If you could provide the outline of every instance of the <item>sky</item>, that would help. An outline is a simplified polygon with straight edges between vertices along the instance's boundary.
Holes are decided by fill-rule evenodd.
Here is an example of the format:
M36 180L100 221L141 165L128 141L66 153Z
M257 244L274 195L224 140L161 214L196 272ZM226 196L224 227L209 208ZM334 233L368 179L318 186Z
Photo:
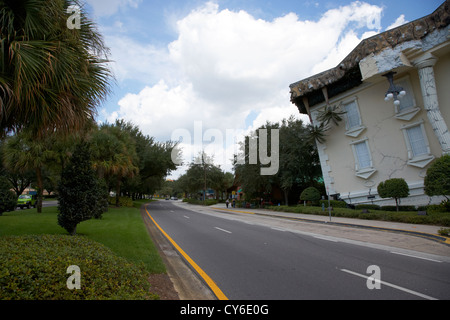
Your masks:
M430 14L439 7L443 0L370 0L364 1L336 0L330 1L276 0L83 0L90 17L96 24L110 50L110 66L115 78L111 94L97 111L97 121L113 123L117 119L123 119L137 125L145 135L153 136L157 141L179 141L183 151L183 165L168 177L175 179L185 172L188 163L202 150L214 157L214 163L227 171L232 171L231 159L236 150L236 144L243 136L269 121L273 123L293 116L307 123L308 119L290 102L289 84L337 66L363 39Z

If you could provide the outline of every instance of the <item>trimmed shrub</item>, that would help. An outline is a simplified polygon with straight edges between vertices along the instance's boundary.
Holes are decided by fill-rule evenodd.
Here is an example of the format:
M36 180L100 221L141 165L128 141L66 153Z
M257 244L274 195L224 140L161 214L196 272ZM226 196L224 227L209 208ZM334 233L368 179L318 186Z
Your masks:
M4 211L5 212L14 211L17 205L17 198L16 193L8 189L9 183L6 178L2 177L0 177L0 217Z
M447 199L450 194L450 155L443 155L434 162L427 170L426 176L424 180L425 192L428 196L437 196L441 195L446 197Z
M313 203L317 203L321 198L320 192L319 192L317 188L313 187L309 187L305 189L304 189L301 194L300 196L300 200L304 201L308 201Z
M119 197L119 207L132 207L134 206L132 198L128 197L124 197L123 196ZM115 206L116 204L116 197L109 197L108 203Z
M185 198L184 200L183 198L183 202L186 202L190 204L203 205L204 202L206 206L210 206L218 203L218 200L212 199L208 199L203 202L203 200L193 199L189 199Z
M409 196L409 186L403 178L393 178L380 183L377 188L378 194L383 198L393 198L395 199L397 211L399 211L398 202L399 198L404 198Z
M380 206L379 205L369 204L357 204L359 205L355 205L355 209L359 210L364 209L376 210L380 210Z
M382 210L389 211L415 211L417 210L415 206L398 206L398 210L396 206L381 206L380 209Z
M330 200L330 203L333 208L346 208L347 206L346 202L338 200ZM323 206L321 205L324 204L326 208L327 206L328 208L328 200L320 200L319 202L319 206Z
M96 242L80 236L56 235L43 235L39 236L9 236L0 238L0 300L108 300L132 300L157 299L158 297L150 293L149 275L144 266L132 264L123 258L117 256L108 248ZM68 290L67 281L71 274L67 274L67 268L73 265L79 266L81 273L81 290Z

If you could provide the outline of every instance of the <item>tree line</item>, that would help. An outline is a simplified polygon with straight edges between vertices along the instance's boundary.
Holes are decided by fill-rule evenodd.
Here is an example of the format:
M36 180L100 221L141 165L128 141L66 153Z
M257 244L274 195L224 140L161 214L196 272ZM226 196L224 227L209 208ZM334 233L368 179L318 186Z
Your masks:
M322 180L322 175L318 153L315 141L311 134L311 127L302 121L291 116L280 123L274 123L268 122L260 127L250 134L246 136L244 141L240 145L240 152L235 156L234 167L236 178L236 185L241 186L247 200L263 198L266 201L274 201L294 204L298 203L301 191L308 187L313 186L319 189L321 194L325 194L325 190ZM279 141L278 150L271 150L271 138L270 134L267 139L267 145L268 153L278 153L279 160L279 167L277 173L273 175L260 175L261 168L269 166L258 158L256 164L251 164L250 159L251 155L251 151L249 147L252 139L260 139L260 129L265 129L269 133L273 130L278 130ZM278 189L281 195L278 196L273 193ZM258 149L262 147L258 144L254 144Z
M176 166L171 160L171 153L176 144L170 141L164 143L158 142L152 137L144 135L138 127L122 120L118 120L113 124L103 124L99 125L92 123L91 128L73 135L67 136L50 135L42 139L37 139L29 132L22 132L6 137L0 141L0 154L2 161L0 174L6 179L17 196L21 195L28 186L34 187L38 193L38 212L41 212L43 191L53 192L57 191L61 173L70 161L78 144L87 144L89 148L92 166L100 179L104 180L108 192L115 192L117 206L119 195L126 195L138 200L146 194L151 194L160 187L163 180Z

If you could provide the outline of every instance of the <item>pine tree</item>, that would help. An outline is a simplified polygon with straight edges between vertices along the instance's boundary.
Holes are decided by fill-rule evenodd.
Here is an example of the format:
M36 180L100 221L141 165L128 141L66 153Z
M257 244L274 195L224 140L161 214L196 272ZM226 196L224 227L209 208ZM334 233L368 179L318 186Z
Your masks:
M100 203L102 200L102 189L97 176L92 166L90 149L88 143L81 143L76 146L69 165L64 168L59 186L58 198L59 202L58 224L65 229L72 235L76 234L77 225L82 222L98 216L101 209Z

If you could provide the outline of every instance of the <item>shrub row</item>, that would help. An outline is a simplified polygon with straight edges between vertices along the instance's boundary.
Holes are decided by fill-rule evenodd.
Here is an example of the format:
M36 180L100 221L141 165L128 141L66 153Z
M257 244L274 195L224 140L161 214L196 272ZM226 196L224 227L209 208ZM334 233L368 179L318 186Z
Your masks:
M201 205L206 204L204 205L210 206L218 203L220 201L213 199L208 199L203 202L203 200L194 199L190 199L186 198L182 200L184 201L182 202L188 202L186 203Z
M360 210L356 210L345 208L333 208L332 216L340 217L375 220L391 221L416 224L425 224L445 226L450 226L450 216L448 212L440 212L436 211L424 216L417 215L417 211L413 212L408 212L404 211L402 212L379 210L375 210L364 213ZM294 207L290 206L272 206L267 208L276 211L288 212L319 215L329 215L328 209L323 211L321 207L313 206L307 206L299 205Z
M119 197L119 206L122 207L133 207L134 205L133 201L131 198L127 197ZM116 197L109 197L108 202L111 205L116 205Z
M39 236L6 236L0 238L0 300L109 300L132 300L157 299L158 296L151 294L149 290L148 273L143 265L135 265L122 258L115 255L111 250L100 244L80 236L43 235ZM67 268L72 265L77 265L81 271L81 290L68 290L67 281L71 274L67 274Z

